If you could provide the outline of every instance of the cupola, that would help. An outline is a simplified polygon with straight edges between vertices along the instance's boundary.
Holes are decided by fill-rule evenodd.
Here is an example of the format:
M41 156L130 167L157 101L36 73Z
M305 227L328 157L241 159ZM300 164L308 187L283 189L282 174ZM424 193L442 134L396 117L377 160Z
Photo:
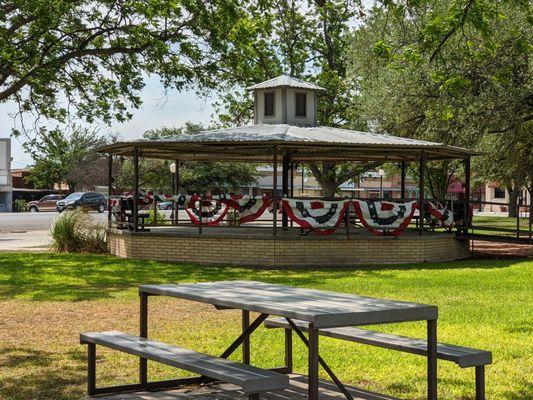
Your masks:
M253 91L254 97L254 124L280 124L301 125L310 126L317 125L317 95L319 91L325 91L325 89L317 85L286 75L282 75L277 77L251 86L246 89Z

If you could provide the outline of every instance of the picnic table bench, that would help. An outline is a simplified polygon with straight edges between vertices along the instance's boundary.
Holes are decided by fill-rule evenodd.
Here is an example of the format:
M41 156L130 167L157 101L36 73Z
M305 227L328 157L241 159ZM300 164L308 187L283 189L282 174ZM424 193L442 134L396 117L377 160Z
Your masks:
M116 331L81 333L80 338L80 343L89 345L89 377L88 394L92 395L125 391L126 387L105 388L97 389L95 382L95 345L99 345L154 361L199 374L203 377L206 377L240 386L245 393L249 394L249 399L257 399L258 393L268 391L284 389L288 387L289 381L287 375L272 371L258 368L238 362L234 362L226 359L212 356L176 346ZM137 385L131 385L130 389L138 389ZM173 386L178 382L172 381Z
M362 329L354 327L342 327L338 328L326 328L318 330L320 335L343 340L379 347L418 355L427 356L427 341L403 336L378 332L366 329ZM437 358L453 362L462 368L475 367L476 400L485 400L485 365L491 364L492 360L492 353L488 351L441 343L437 343ZM290 322L284 318L267 319L264 323L265 327L270 328L282 328L290 330L298 329L302 332L308 332L308 328L309 324L303 321L293 320Z

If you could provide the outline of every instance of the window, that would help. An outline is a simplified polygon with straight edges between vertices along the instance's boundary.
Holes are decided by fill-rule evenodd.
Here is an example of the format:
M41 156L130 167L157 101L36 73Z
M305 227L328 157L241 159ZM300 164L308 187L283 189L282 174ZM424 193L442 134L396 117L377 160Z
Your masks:
M298 117L306 117L306 100L307 94L305 93L295 93L295 115Z
M264 93L264 116L274 116L275 114L275 92L268 92Z
M494 188L494 198L500 199L504 199L505 197L505 190L500 188Z

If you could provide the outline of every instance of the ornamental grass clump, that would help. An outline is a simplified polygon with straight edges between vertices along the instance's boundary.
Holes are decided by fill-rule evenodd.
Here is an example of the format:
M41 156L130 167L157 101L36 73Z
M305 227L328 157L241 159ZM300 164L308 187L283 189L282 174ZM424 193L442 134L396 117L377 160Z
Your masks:
M106 240L106 232L104 224L95 222L93 218L86 212L81 210L65 211L56 219L51 229L50 234L52 238L51 248L58 252L78 252L103 253L107 251Z

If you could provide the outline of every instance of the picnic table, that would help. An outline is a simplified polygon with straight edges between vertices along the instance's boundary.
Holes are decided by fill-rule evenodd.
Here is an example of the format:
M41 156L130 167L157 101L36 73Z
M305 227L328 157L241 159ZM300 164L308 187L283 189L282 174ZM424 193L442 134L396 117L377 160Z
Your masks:
M250 364L250 336L266 319L270 315L285 317L291 326L308 347L308 399L318 400L318 373L319 363L323 367L344 394L348 396L348 392L319 354L319 329L377 324L398 323L410 321L427 321L427 383L428 399L437 400L437 325L438 311L436 306L388 300L310 289L301 288L251 281L220 281L212 282L184 284L141 285L139 289L140 301L140 337L148 338L148 296L167 296L200 302L213 305L218 309L242 309L242 332L220 357L226 358L242 345L244 364ZM140 358L140 382L147 382L147 358ZM308 322L307 339L292 320ZM292 361L291 346L285 346L287 364ZM260 315L251 323L249 312L256 312ZM289 335L292 330L286 330L286 341L292 340Z

